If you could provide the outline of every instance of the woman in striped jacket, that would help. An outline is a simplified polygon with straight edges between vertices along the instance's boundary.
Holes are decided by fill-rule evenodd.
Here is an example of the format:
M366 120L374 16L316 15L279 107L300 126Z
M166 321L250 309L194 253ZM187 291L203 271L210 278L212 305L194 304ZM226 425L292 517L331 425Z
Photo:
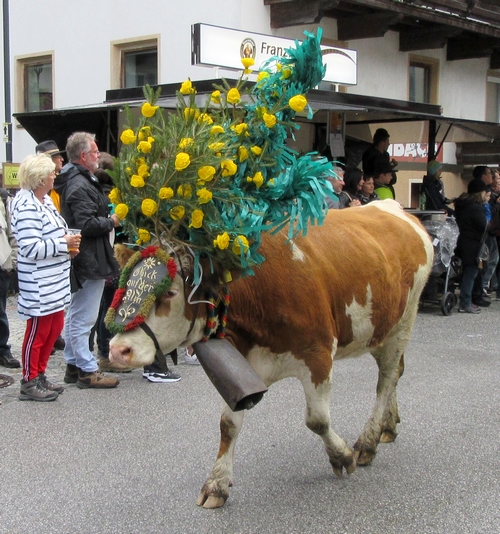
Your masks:
M80 235L68 235L66 223L55 207L48 194L53 186L55 175L55 165L46 154L28 156L21 165L18 174L20 189L11 204L12 222L12 229L18 243L18 273L19 285L18 312L20 317L27 320L27 325L22 350L23 377L21 383L20 400L51 401L57 398L64 388L48 381L45 373L51 350L63 327L64 321L64 307L70 302L70 258L77 254L80 240Z

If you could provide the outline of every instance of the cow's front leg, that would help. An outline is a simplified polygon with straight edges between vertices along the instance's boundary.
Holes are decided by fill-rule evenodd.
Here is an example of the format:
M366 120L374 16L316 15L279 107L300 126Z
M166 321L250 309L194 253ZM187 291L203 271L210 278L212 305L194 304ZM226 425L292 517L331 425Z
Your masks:
M216 462L209 477L204 484L198 497L196 504L205 508L217 508L223 506L229 495L229 487L232 486L233 476L234 450L237 438L243 423L244 411L233 412L225 403L220 422L221 439L220 446Z
M321 384L317 385L312 384L309 378L302 378L302 382L306 398L306 423L307 427L322 438L328 456L334 472L337 477L342 478L344 468L348 475L356 469L356 462L352 451L348 446L345 441L336 434L331 427L331 423L329 406L331 387L331 377Z

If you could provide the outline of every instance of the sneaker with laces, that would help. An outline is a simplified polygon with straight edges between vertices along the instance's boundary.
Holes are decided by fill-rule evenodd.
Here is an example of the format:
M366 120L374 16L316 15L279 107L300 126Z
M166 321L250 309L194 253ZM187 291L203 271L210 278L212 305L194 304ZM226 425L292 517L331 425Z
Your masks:
M190 365L200 365L200 363L195 353L191 354L190 355L189 351L187 347L183 348L178 348L177 351L178 356L182 357L184 359L184 363Z
M26 400L30 400L42 402L55 401L58 397L58 393L55 391L50 391L46 389L40 381L39 376L29 381L21 380L21 385L20 389L19 400L23 401Z
M100 389L115 388L119 384L119 380L114 378L109 377L103 374L99 371L89 372L85 372L79 369L78 375L78 379L76 384L78 388L83 389L91 388L96 389Z
M177 382L181 380L181 376L172 372L172 371L168 370L167 373L157 372L153 372L144 370L143 375L148 381L156 383L170 383Z
M54 391L60 394L64 392L64 387L61 386L56 384L51 383L47 378L45 374L46 373L39 373L38 377L41 384L49 391Z
M68 384L76 384L78 380L78 373L79 369L75 365L69 364L67 364L64 378L64 382Z

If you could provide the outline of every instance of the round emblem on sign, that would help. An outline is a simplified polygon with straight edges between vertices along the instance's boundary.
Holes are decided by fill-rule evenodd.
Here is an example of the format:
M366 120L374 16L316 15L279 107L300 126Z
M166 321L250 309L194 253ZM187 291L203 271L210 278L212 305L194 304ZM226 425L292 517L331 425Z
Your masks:
M256 51L256 46L254 41L250 38L247 38L243 40L240 48L240 52L241 58L250 58L255 59Z

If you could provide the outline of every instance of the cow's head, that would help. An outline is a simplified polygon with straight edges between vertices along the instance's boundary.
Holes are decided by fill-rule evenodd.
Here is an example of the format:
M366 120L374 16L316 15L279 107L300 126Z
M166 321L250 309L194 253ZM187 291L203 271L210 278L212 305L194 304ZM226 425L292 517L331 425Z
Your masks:
M186 302L193 288L189 280L193 279L193 256L185 250L179 248L170 255L160 248L152 247L141 253L136 253L119 244L115 249L115 254L125 275L120 280L121 288L117 290L112 306L107 315L108 328L116 333L110 344L110 360L129 366L139 367L151 364L155 357L156 349L154 341L139 325L144 322L156 339L161 350L165 355L180 346L187 346L201 339L206 321L206 304L196 304L191 305ZM191 300L200 300L199 289Z

